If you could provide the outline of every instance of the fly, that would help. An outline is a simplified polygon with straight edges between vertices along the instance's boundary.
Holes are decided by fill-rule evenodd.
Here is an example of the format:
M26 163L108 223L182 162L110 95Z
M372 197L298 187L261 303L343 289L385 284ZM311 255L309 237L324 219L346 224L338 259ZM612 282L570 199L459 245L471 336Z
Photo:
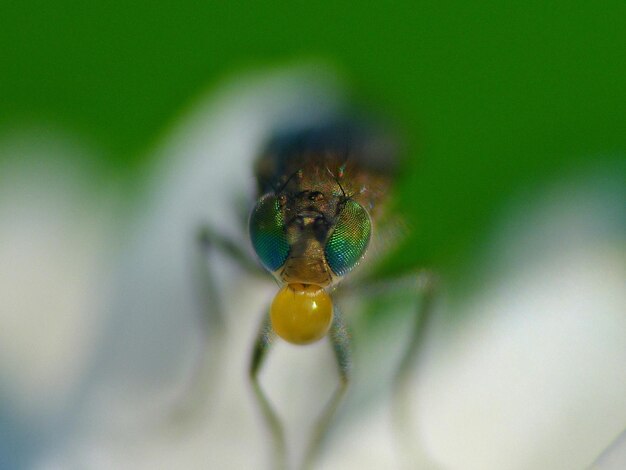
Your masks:
M264 148L255 162L254 168L257 190L257 198L249 216L248 228L251 244L262 266L276 281L278 289L263 319L254 344L249 371L255 394L273 437L278 468L286 468L286 445L280 420L272 408L258 380L260 370L267 357L276 336L296 345L310 344L328 335L339 371L339 385L318 422L305 457L304 466L308 467L313 463L334 414L344 396L351 378L352 356L348 328L334 299L340 295L345 281L360 264L366 265L368 248L377 240L377 226L393 186L397 172L397 147L393 139L374 125L352 120L340 120L329 124L291 130L275 136ZM393 282L382 285L365 277L360 285L352 283L349 288L361 292L366 296L381 289L387 291L412 289L421 299L409 344L396 374L397 389L405 381L420 346L432 294L432 283L429 276L412 276L412 283ZM255 267L245 253L228 240L207 229L202 238L205 242L220 247L253 271Z
M250 216L249 231L252 244L261 263L275 278L281 287L270 308L271 328L286 341L296 344L307 344L318 340L326 335L333 324L334 308L329 294L354 267L364 258L371 238L373 221L391 185L394 163L394 155L369 155L376 147L365 139L373 137L351 124L335 124L324 128L308 129L275 139L256 162L258 200Z

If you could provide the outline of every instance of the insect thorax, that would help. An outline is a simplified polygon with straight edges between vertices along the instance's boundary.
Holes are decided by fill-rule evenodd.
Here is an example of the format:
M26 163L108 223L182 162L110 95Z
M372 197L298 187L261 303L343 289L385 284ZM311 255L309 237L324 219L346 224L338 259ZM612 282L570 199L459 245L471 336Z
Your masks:
M277 135L269 143L256 162L255 173L259 197L269 192L286 195L290 202L290 210L296 215L298 211L305 211L311 206L332 218L342 197L350 197L363 206L375 219L379 207L384 201L396 170L397 143L390 136L371 126L350 121L338 121L327 125L289 131Z

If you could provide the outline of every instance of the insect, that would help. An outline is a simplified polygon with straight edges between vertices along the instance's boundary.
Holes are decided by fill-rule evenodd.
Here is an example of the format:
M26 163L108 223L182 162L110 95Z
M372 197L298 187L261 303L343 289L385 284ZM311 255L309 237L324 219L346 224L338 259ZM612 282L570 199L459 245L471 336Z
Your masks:
M377 228L396 177L398 165L395 141L373 124L351 119L338 119L329 123L287 130L273 137L260 153L254 165L257 198L249 216L248 228L251 244L261 265L276 281L278 289L261 323L252 351L249 372L255 395L273 437L278 468L286 468L285 439L280 421L259 383L259 373L277 336L293 344L308 344L328 336L336 360L339 377L338 388L320 417L304 459L303 468L313 464L337 408L343 399L351 379L352 360L350 334L338 305L334 301L357 267L366 267L368 248L377 242ZM399 385L407 376L420 345L432 296L432 281L410 275L411 283L380 283L362 275L360 285L352 284L347 288L365 293L378 290L411 289L421 298L411 338L396 375L396 381ZM245 253L229 241L206 229L203 235L204 243L220 246L246 266L255 269Z
M369 155L371 143L366 142L364 137L356 135L359 130L347 124L335 124L326 128L310 129L276 139L265 151L256 164L259 198L250 216L249 229L252 245L262 264L276 279L282 287L274 299L270 311L272 329L285 340L297 344L305 344L318 340L327 333L333 321L333 306L328 291L337 285L364 258L372 233L372 219L382 202L391 182L393 164L390 155Z

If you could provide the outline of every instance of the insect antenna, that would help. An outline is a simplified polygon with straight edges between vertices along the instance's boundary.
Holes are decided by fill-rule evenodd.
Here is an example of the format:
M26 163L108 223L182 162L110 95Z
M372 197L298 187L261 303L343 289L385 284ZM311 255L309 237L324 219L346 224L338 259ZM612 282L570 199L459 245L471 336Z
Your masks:
M299 169L298 169L290 175L280 187L276 190L276 194L278 194L282 193L282 192L291 180L291 179L303 170Z
M341 199L343 203L352 198L352 195L348 195L341 184L340 179L332 172L328 166L326 166L326 170L335 181L339 187L342 193ZM342 169L345 165L345 163L342 167Z

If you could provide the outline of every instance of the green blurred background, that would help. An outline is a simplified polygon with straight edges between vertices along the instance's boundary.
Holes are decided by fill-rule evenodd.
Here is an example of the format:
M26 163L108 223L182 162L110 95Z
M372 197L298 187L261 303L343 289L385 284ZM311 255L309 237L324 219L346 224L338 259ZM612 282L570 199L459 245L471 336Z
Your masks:
M405 268L423 262L458 268L479 248L495 217L510 200L564 174L622 162L626 151L626 3L622 1L590 2L371 2L367 5L350 2L249 2L111 1L104 2L44 1L3 2L0 8L0 133L23 125L48 124L68 130L100 150L102 178L132 181L139 176L160 136L202 93L242 72L313 59L327 61L344 75L357 97L396 120L408 137L411 160L401 183L400 202L416 230L393 268Z

